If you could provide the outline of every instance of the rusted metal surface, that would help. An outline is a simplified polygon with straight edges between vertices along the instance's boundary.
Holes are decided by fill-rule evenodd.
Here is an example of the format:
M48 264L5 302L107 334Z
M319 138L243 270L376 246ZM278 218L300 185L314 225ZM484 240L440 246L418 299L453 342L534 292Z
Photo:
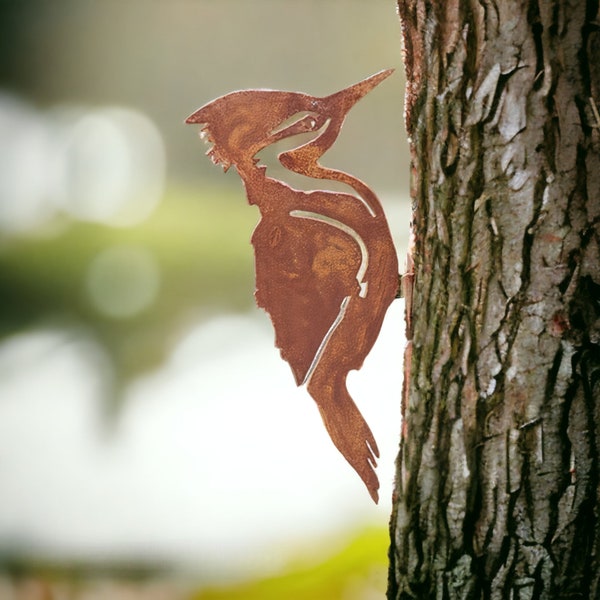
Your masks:
M237 91L218 98L197 110L185 122L203 125L201 135L214 145L207 153L215 164L221 164L226 171L233 164L242 179L249 203L259 206L261 218L252 236L256 271L256 301L270 316L274 326L277 346L291 367L297 384L305 386L317 404L331 440L364 481L373 499L377 502L379 482L374 470L379 453L373 434L347 391L346 376L350 370L359 369L378 336L384 316L398 289L398 264L388 225L379 200L363 182L344 172L320 166L318 160L335 142L347 113L353 105L393 71L386 70L332 95L320 98L301 93L269 90ZM306 132L315 132L311 141L279 155L279 160L287 169L308 177L343 182L352 188L356 194L327 191L301 191L267 175L266 167L258 164L256 153L278 140Z

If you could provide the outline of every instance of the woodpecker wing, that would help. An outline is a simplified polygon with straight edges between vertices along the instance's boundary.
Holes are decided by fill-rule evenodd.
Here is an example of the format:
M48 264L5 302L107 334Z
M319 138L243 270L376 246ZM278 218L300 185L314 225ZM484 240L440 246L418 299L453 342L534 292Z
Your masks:
M305 383L327 342L328 334L343 317L345 305L350 297L359 293L358 277L362 262L361 250L354 239L334 224L314 216L292 211L283 218L264 218L257 227L252 239L256 258L256 302L269 313L275 329L276 345L280 348L282 357L290 364L298 385Z

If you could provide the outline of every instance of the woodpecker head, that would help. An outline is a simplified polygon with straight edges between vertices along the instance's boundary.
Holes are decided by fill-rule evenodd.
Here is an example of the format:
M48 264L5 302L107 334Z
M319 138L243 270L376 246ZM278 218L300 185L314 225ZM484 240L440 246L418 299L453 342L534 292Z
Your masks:
M249 90L233 92L218 98L200 108L186 119L186 123L204 125L199 135L214 144L207 154L215 164L221 164L226 171L232 164L241 167L253 166L256 162L255 156L262 149L279 140L305 132L320 132L314 139L297 149L284 153L289 156L291 162L300 157L316 161L334 142L347 113L358 100L391 74L393 70L385 70L339 92L323 98L319 98L300 93L269 90ZM288 125L283 125L295 115L299 116Z

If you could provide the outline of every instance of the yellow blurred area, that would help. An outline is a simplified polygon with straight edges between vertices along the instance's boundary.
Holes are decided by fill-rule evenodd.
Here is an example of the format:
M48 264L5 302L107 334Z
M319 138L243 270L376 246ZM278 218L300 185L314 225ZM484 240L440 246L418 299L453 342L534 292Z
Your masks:
M385 594L387 578L387 550L388 538L386 529L368 529L353 538L336 554L327 556L326 551L331 552L331 544L324 544L320 551L312 550L310 555L306 555L293 561L286 566L285 572L277 576L225 587L208 588L193 595L193 600L275 600L284 597L290 600L302 600L310 598L316 600L342 599L347 600L364 600L382 598Z
M235 89L272 88L327 95L387 67L397 72L352 109L341 136L322 162L360 177L379 195L389 216L401 262L408 235L408 162L403 122L400 29L393 0L322 0L174 0L169 2L69 0L8 0L0 3L0 491L0 600L290 598L372 598L384 595L389 497L399 427L400 358L402 351L401 310L395 306L378 351L352 382L382 449L382 504L375 508L359 481L328 440L311 399L295 387L288 366L280 360L267 317L254 307L253 258L249 239L259 214L249 205L234 169L225 174L206 159L196 128L184 125L184 118L203 103ZM275 177L287 178L271 149L262 157Z

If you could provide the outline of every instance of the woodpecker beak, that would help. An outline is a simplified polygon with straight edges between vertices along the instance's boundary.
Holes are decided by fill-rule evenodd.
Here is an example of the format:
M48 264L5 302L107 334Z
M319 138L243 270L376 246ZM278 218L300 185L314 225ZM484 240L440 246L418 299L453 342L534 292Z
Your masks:
M385 69L358 83L351 86L324 98L323 101L326 105L332 105L336 106L338 114L346 114L352 107L357 102L384 80L390 76L394 71L394 69Z

